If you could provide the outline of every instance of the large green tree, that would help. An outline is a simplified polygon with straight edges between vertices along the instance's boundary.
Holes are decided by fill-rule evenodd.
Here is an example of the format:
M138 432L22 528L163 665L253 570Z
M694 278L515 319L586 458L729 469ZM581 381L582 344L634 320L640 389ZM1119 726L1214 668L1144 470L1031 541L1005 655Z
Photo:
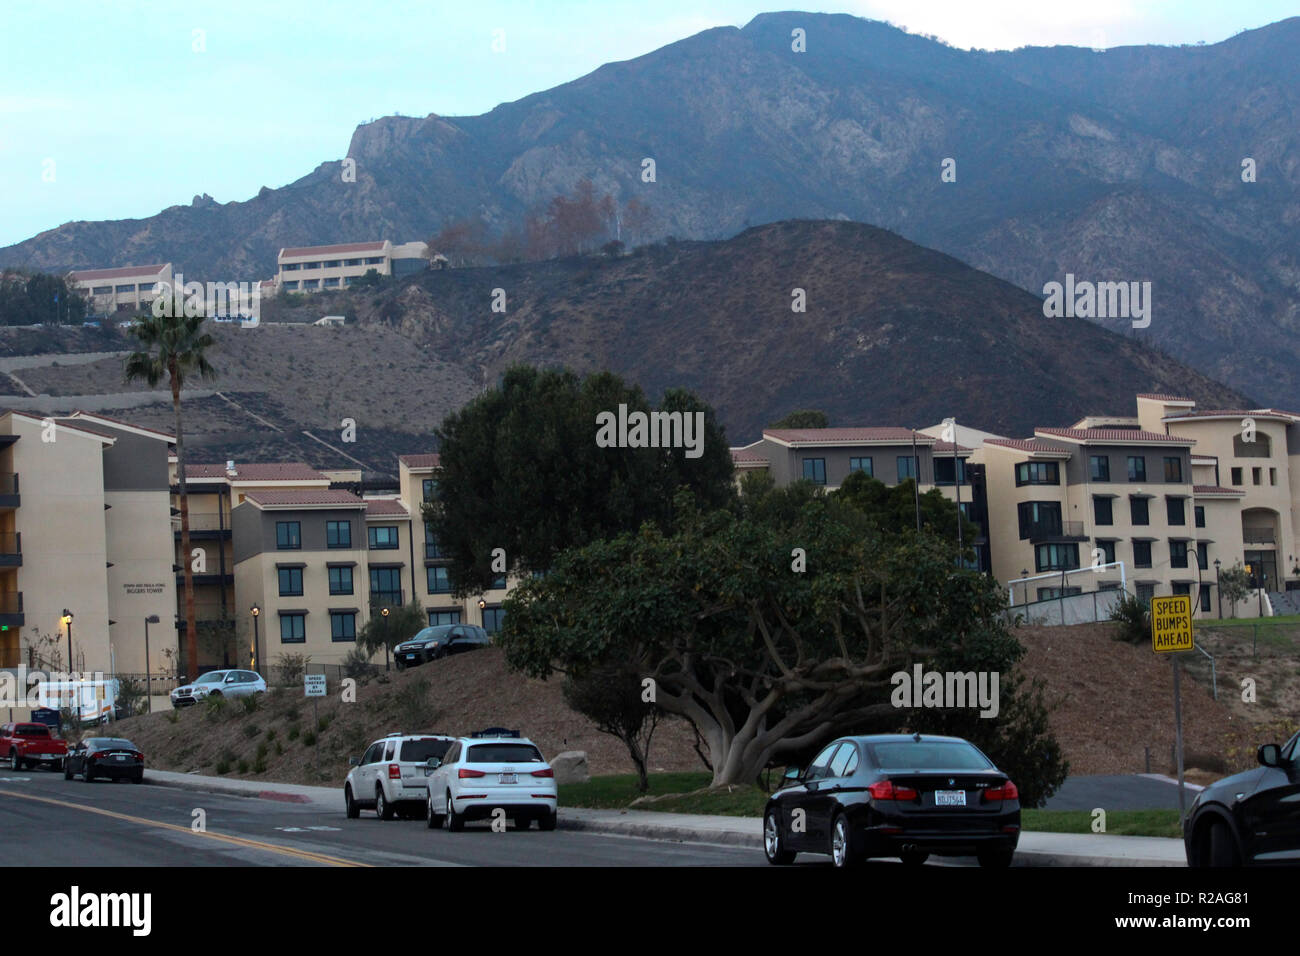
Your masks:
M461 596L486 590L500 573L492 558L499 548L510 572L548 570L561 550L636 530L644 521L666 530L671 523L675 491L684 487L695 507L722 507L733 501L732 468L726 438L711 408L683 389L668 390L656 410L640 390L608 372L580 378L568 370L542 370L522 365L509 368L501 382L446 419L437 431L441 465L436 495L422 514L445 553L454 560L449 573L453 590ZM617 413L621 404L630 412L701 413L704 422L699 457L688 457L685 448L601 447L597 442L599 413Z
M698 515L679 497L680 521L672 534L651 526L563 553L545 578L525 582L507 600L502 640L511 664L538 678L557 671L580 676L601 663L624 660L654 682L655 702L667 712L689 718L704 739L716 785L754 781L765 766L801 755L811 746L849 728L899 720L889 695L891 675L915 662L939 659L946 649L961 648L961 658L999 669L1011 666L1021 649L1001 620L1002 596L986 576L953 568L953 546L926 534L891 539L846 503L797 487L772 493L792 497L798 513L774 505L764 514L726 509Z
M5 270L0 276L0 325L65 324L80 324L86 316L86 301L62 276L21 270Z
M207 358L207 353L214 343L212 336L203 330L204 316L182 314L180 295L159 297L155 305L155 314L138 316L132 330L142 347L125 358L125 377L127 381L143 381L153 389L166 380L172 395L177 463L178 497L181 525L181 544L186 622L186 642L187 672L191 679L198 675L197 632L190 541L189 520L181 398L183 384L194 377L208 379L216 377L216 371Z
M829 427L829 418L824 411L813 409L803 409L790 412L785 416L771 423L768 427L772 429L823 429Z

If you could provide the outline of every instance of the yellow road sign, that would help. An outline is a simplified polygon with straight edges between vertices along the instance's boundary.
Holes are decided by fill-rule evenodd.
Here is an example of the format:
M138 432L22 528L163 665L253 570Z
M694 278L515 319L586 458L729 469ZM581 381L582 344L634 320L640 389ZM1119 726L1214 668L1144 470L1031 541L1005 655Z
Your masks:
M1152 639L1153 650L1158 653L1189 651L1193 649L1191 595L1175 595L1171 596L1153 597L1151 601Z

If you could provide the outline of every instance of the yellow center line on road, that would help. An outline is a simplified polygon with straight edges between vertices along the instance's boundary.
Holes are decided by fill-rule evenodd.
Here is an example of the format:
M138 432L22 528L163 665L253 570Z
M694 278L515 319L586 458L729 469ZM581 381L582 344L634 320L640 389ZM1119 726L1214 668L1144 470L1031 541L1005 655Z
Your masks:
M370 864L236 836L203 830L197 831L188 827L117 812L67 801L21 793L6 789L0 791L1 795L60 806L161 829L166 829L185 834L204 837L233 845L276 853L326 865L369 868Z

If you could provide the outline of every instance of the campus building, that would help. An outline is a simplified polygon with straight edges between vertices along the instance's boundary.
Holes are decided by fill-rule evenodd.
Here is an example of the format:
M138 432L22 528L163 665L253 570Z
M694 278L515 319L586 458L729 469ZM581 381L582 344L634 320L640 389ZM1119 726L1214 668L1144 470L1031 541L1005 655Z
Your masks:
M72 670L139 676L166 671L166 650L177 646L167 461L173 436L84 411L66 417L43 418L16 411L0 413L0 667L49 665L57 654L58 665L67 668L70 636ZM149 659L146 663L146 627L148 631Z
M305 247L281 248L278 257L278 270L274 280L276 289L297 292L335 291L349 286L372 269L382 276L405 276L428 268L427 244L421 241L395 244L388 240Z
M149 265L74 271L67 275L68 284L86 298L89 314L108 315L118 312L138 313L149 309L157 295L159 285L165 283L169 290L173 282L173 267L171 263Z

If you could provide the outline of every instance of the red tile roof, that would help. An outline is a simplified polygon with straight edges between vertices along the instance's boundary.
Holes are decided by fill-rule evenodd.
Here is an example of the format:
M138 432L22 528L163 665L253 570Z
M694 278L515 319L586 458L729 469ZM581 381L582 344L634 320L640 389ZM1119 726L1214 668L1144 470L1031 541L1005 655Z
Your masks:
M1189 445L1196 443L1193 439L1132 429L1116 429L1094 428L1085 429L1065 428L1035 428L1036 433L1079 441L1113 442L1173 443Z
M315 488L289 489L259 490L247 494L244 499L263 506L277 507L294 506L331 505L363 507L364 503L362 499L351 493L340 489Z
M845 443L858 442L888 442L911 443L914 437L918 444L931 444L936 440L932 437L903 427L842 427L819 429L764 429L763 436L794 444Z
M150 433L174 443L175 439L172 434L155 429L114 418L100 413L79 410L75 410L70 417L74 419L82 418L92 421L96 420Z
M399 456L399 461L406 464L410 468L415 469L440 468L440 455L436 453L431 454L411 454Z
M302 462L274 463L247 463L243 464L236 462L234 481L329 481L328 476ZM186 466L186 478L226 478L227 474L225 464L195 464Z
M730 448L730 455L733 463L758 464L769 464L768 458L754 450L746 448Z
M86 281L122 278L134 276L156 276L167 268L167 263L150 265L121 267L104 269L75 271L71 273L74 281Z
M350 253L370 252L383 251L384 241L304 247L293 247L280 249L279 258L292 258L306 256L323 256L342 255Z
M1035 441L1031 439L986 439L984 444L1009 448L1034 453L1040 453L1064 455L1068 457L1070 454L1069 450Z
M1165 416L1165 421L1220 417L1252 417L1273 416L1300 420L1300 414L1284 410L1269 408L1259 409L1205 409Z
M1190 397L1159 393L1139 393L1136 398L1167 402L1190 402L1194 400Z
M366 498L365 502L367 515L392 515L409 516L408 510L400 500Z
M1219 486L1209 485L1193 485L1193 491L1195 495L1222 494L1229 494L1237 496L1244 496L1245 492L1241 490Z
M934 454L946 453L950 455L954 452L954 443L939 440L934 443L933 450ZM959 445L955 445L957 453L968 452L972 452L974 449Z

